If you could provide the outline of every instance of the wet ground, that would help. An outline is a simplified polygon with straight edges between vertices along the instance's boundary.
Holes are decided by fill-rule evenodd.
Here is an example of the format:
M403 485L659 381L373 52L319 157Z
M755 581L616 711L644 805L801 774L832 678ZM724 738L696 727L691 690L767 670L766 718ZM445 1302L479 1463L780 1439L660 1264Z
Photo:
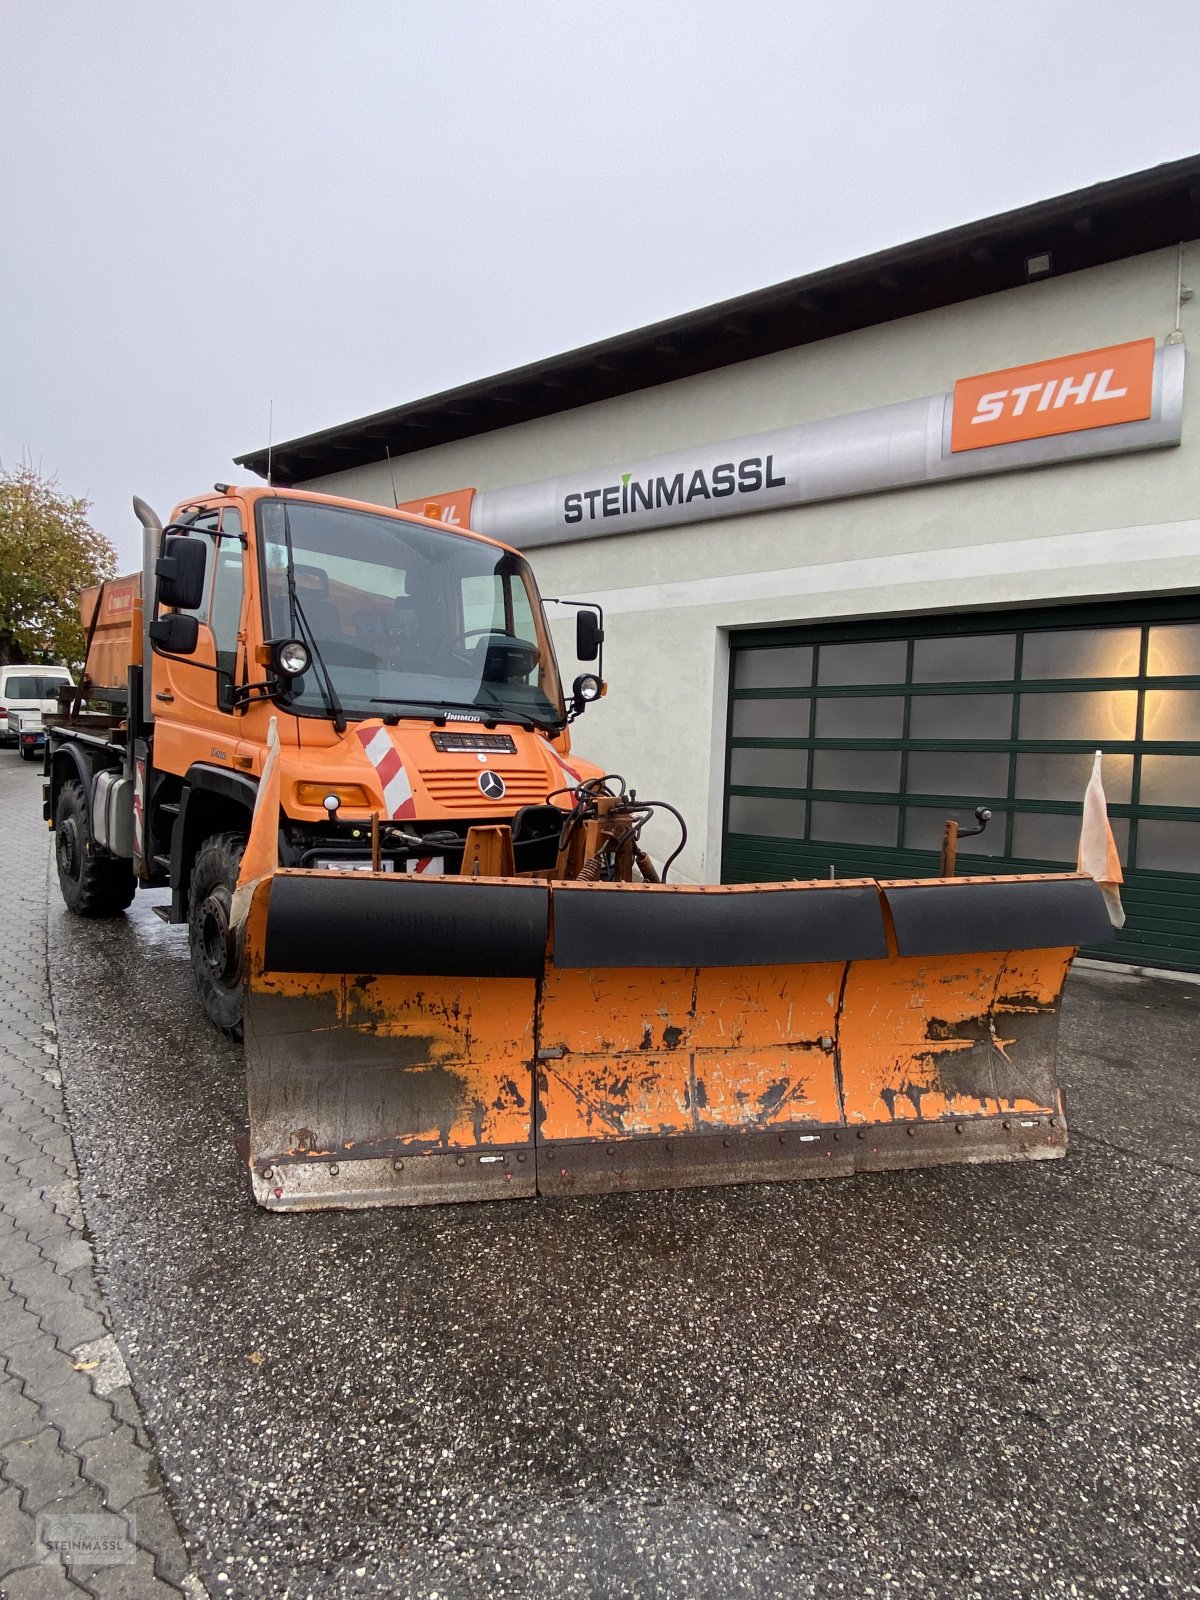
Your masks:
M1074 1140L1066 1161L875 1176L823 1183L350 1214L270 1215L253 1206L235 1150L245 1114L240 1057L199 1020L181 931L164 928L143 898L127 920L81 925L51 899L51 959L65 1086L90 1226L116 1329L178 1510L211 1593L243 1596L486 1595L690 1597L842 1595L1197 1595L1197 1421L1200 1404L1200 987L1084 971L1072 977L1065 1011L1063 1068Z

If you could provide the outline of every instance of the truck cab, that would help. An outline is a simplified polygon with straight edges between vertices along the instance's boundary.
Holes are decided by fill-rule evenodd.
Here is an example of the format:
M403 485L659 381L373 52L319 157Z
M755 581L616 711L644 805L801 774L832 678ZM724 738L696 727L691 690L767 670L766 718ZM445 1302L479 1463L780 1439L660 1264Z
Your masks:
M585 672L565 698L537 585L525 559L514 549L423 517L310 493L217 485L212 493L177 505L165 528L142 506L146 551L137 605L117 607L128 655L125 685L107 685L112 722L105 728L52 718L47 817L59 833L59 870L69 905L82 875L101 879L107 891L85 895L85 914L113 914L128 905L133 885L171 888L169 920L188 924L193 965L209 1016L230 1034L241 1025L241 961L229 909L274 721L280 768L280 861L286 865L428 873L460 871L470 829L500 822L511 830L514 872L545 875L554 865L566 794L582 773L570 754L569 723L601 689L599 678ZM86 688L96 698L96 662L109 680L119 676L103 596L97 596ZM583 611L578 642L597 658L600 632L591 612Z

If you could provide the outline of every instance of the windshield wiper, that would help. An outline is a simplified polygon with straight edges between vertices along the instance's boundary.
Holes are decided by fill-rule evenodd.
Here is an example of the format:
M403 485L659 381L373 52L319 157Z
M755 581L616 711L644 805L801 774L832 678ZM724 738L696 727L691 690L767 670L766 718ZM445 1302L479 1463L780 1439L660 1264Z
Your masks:
M444 700L439 697L416 698L398 697L375 697L369 703L398 706L416 706L433 708L436 717L439 711L452 710L474 711L485 726L495 726L501 723L547 729L552 729L561 725L558 721L547 722L532 716L480 705L474 702L461 702Z
M293 623L299 623L307 638L313 661L319 669L318 679L328 711L332 714L334 731L339 736L345 732L347 725L346 715L311 627L301 605L295 581L294 558L287 500L283 504L283 527L287 556L287 586Z

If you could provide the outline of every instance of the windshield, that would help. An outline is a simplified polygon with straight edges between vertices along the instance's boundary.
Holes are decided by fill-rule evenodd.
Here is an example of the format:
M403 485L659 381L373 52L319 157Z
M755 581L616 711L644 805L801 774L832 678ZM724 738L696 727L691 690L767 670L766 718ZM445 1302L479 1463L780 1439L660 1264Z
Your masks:
M268 638L307 637L293 616L287 576L288 536L292 546L296 597L345 713L352 718L478 707L480 715L508 721L560 724L565 714L553 654L529 568L521 557L480 541L372 513L299 501L263 500L257 506L265 585ZM330 715L317 662L292 684L285 698L289 708Z

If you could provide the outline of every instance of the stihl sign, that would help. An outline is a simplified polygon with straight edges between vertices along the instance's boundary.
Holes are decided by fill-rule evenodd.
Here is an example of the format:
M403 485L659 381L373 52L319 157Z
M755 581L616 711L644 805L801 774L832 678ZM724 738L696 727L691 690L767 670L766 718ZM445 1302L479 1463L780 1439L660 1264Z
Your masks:
M959 380L954 389L951 448L957 452L1146 419L1151 416L1155 341L1147 339Z
M471 508L475 493L473 487L462 490L439 493L419 499L396 503L398 510L411 512L440 521L452 527L470 527Z

